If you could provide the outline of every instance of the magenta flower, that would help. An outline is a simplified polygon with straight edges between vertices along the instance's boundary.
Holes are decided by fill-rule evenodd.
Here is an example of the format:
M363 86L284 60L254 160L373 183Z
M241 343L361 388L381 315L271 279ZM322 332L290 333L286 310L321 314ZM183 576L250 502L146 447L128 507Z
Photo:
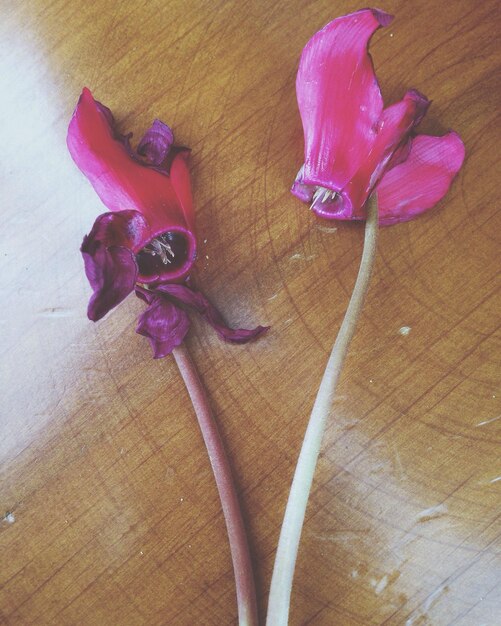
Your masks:
M372 34L381 26L387 26L394 18L379 10L365 9L332 21L310 39L302 53L296 83L297 96L305 137L305 160L290 191L300 199L309 203L316 214L327 219L356 220L365 219L365 203L373 191L377 189L380 224L389 224L408 220L434 206L446 193L464 158L464 144L453 130L441 137L415 136L414 132L430 104L426 97L415 90L408 91L402 100L385 109L367 46Z
M68 127L67 144L73 160L89 180L110 212L98 216L89 235L85 236L81 247L86 273L94 293L89 301L88 316L93 322L100 319L134 290L149 306L140 319L137 332L148 337L152 343L156 358L165 356L181 343L190 327L185 307L199 311L225 341L247 342L267 330L260 326L252 330L231 330L224 324L221 317L200 292L196 292L185 284L196 257L196 240L194 232L194 215L188 165L189 149L174 146L172 129L157 119L139 143L135 152L130 145L130 135L122 135L117 131L111 110L93 99L91 92L85 87Z

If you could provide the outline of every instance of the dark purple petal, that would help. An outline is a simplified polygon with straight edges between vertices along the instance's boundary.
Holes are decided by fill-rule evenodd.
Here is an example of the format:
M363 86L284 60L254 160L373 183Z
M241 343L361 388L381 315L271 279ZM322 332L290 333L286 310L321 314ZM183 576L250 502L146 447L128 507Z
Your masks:
M87 238L90 245L99 243L109 246L124 246L133 250L139 247L144 239L148 234L148 224L142 215L138 211L132 210L124 210L115 212L105 213L98 216L95 221L92 229Z
M152 301L155 296L155 294L150 289L144 288L136 284L135 288L135 292L136 296L148 304L151 304Z
M89 319L96 322L113 308L123 301L128 294L134 289L137 273L137 267L133 253L127 248L116 246L106 247L101 244L95 246L92 255L87 250L87 236L83 242L81 250L84 260L86 275L94 291L89 303L87 313Z
M156 119L140 141L137 148L137 153L146 158L148 163L159 167L166 157L174 140L174 136L172 131L169 126Z
M156 293L160 292L166 295L178 303L190 307L199 313L214 329L223 340L235 343L246 343L258 337L267 331L269 327L259 326L253 329L232 329L227 326L219 312L202 293L194 290L184 285L176 284L163 284L156 287Z
M110 310L119 304L134 288L138 271L135 255L132 249L138 240L142 238L147 225L141 215L135 211L124 211L115 213L106 213L97 218L89 235L85 236L81 247L81 251L84 261L86 274L94 293L90 300L87 313L90 320L96 321L100 319Z
M174 348L180 345L184 339L189 329L190 323L187 313L166 298L161 296L153 295L150 299L149 305L145 312L140 316L136 332L148 338L152 346L154 353L154 358L161 358L166 356L172 352ZM137 294L144 299L148 297L143 293Z

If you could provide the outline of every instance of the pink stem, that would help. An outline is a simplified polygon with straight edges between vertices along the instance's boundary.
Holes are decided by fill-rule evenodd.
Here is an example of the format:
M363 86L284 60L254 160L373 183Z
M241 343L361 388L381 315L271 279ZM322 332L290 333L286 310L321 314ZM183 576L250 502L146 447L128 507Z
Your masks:
M239 622L239 626L258 626L257 605L253 572L247 538L237 493L228 459L209 402L206 391L201 381L195 365L185 345L183 343L172 352L191 399L201 430L213 471L221 502L229 540L235 578Z

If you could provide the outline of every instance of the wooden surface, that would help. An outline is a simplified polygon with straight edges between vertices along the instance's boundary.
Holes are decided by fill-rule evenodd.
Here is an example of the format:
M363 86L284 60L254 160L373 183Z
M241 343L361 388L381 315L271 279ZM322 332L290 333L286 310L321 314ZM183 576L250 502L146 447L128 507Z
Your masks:
M288 190L302 157L302 132L295 101L294 80L300 51L310 36L330 19L361 7L353 2L227 2L177 1L99 2L6 0L2 3L0 72L2 129L1 346L0 623L11 625L224 625L236 623L234 587L224 524L205 450L184 388L171 358L153 361L147 341L133 332L142 304L132 297L100 323L90 323L84 314L90 292L77 248L103 206L65 151L66 126L83 84L114 111L123 128L139 135L156 116L173 125L178 141L193 148L193 175L200 249L195 279L234 325L271 324L270 335L249 347L223 345L209 328L195 320L188 344L208 388L233 463L250 532L262 616L265 612L274 553L294 463L324 365L344 311L360 260L363 226L319 222ZM418 220L381 231L376 270L360 325L350 353L314 483L295 580L291 625L494 626L501 624L501 522L500 242L497 97L500 87L497 48L499 13L496 1L384 1L378 6L397 15L392 26L377 33L371 49L386 102L395 101L408 86L420 89L434 101L421 130L437 134L454 127L467 143L467 162L441 208Z

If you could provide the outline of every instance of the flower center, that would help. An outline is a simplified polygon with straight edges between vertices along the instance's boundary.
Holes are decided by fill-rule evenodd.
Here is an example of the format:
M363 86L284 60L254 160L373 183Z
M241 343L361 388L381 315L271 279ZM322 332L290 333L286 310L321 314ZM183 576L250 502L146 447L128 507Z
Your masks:
M312 199L311 206L312 209L314 205L329 203L336 201L339 194L335 191L330 190L320 186L318 186L315 191Z
M166 271L173 271L180 268L186 261L188 253L188 243L185 237L181 233L168 231L151 240L145 247L140 250L136 257L140 274L147 276L162 273Z

